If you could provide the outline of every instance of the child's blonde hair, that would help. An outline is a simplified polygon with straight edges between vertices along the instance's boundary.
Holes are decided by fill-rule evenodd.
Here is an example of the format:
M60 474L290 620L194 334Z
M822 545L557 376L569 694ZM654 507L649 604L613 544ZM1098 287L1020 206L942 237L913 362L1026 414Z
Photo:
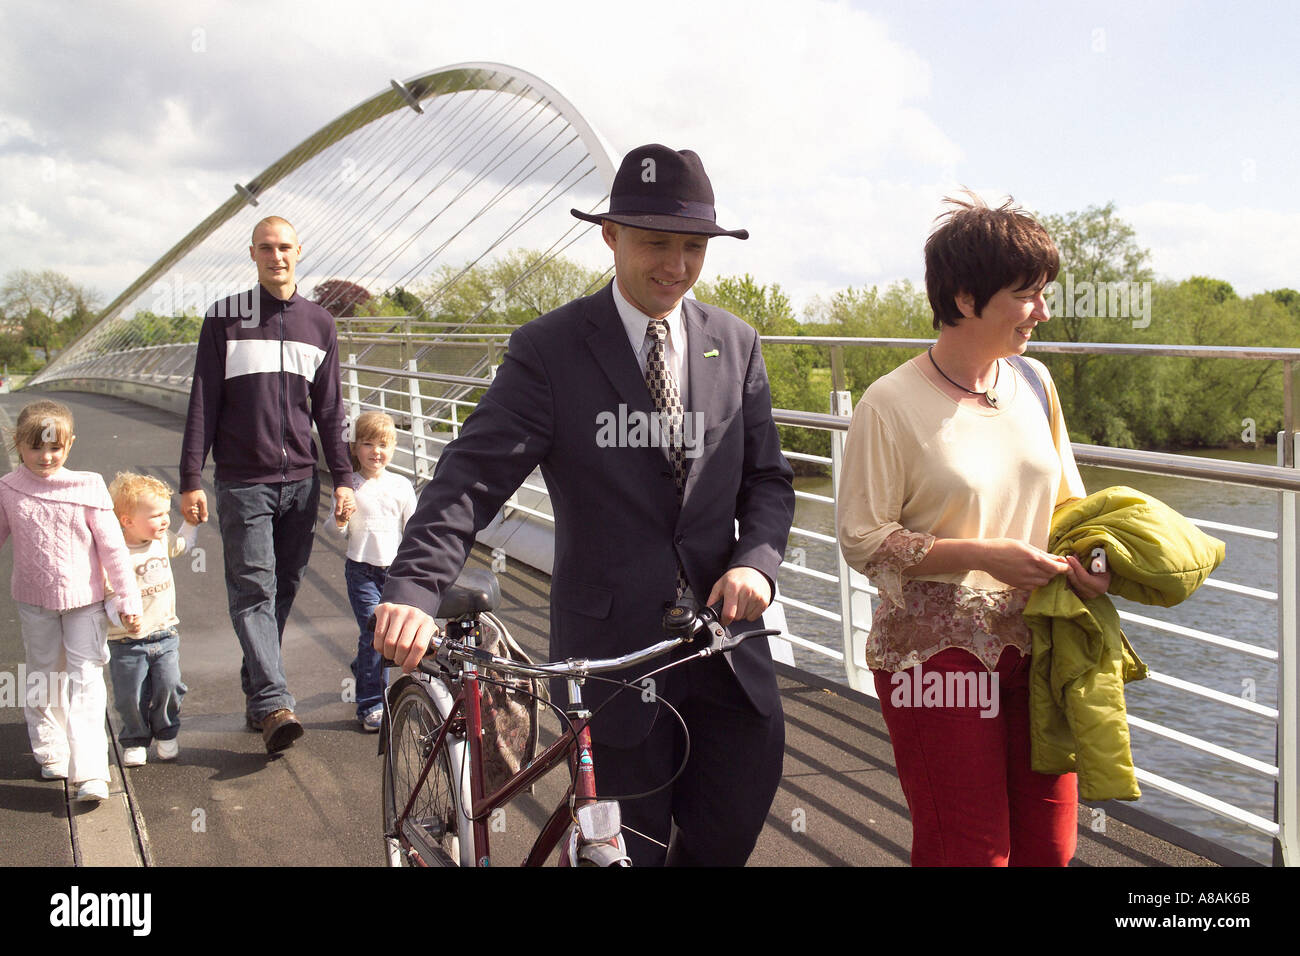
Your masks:
M383 439L387 444L396 445L396 428L394 420L386 413L378 411L367 411L360 415L355 424L351 458L354 471L360 471L360 463L355 452L357 444L369 440Z
M133 515L137 507L148 498L159 498L169 503L173 492L165 483L155 477L141 475L129 472L122 472L117 474L108 489L114 504L114 510L119 519Z
M52 400L39 400L26 405L20 412L13 432L12 447L15 452L24 447L38 450L46 441L56 441L65 446L69 444L74 432L73 415L68 407Z

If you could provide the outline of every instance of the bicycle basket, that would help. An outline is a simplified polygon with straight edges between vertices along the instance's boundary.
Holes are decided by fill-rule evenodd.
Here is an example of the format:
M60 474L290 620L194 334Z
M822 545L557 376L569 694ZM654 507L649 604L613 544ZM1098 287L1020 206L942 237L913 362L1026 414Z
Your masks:
M481 672L499 682L480 682L482 711L484 784L487 795L493 793L535 757L538 748L540 698L548 699L547 680L513 676L488 668L480 668ZM480 616L481 648L495 656L525 663L532 663L531 659L513 639L502 622L489 612Z

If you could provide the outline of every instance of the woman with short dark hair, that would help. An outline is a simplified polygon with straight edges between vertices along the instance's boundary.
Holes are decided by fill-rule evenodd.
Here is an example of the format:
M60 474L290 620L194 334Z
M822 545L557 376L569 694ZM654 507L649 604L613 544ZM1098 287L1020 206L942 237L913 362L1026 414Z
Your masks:
M1045 551L1054 508L1085 495L1053 383L1043 364L1021 357L1037 324L1049 319L1043 291L1060 270L1057 248L1041 226L1011 201L994 210L974 196L954 201L925 245L926 283L939 335L933 347L870 385L859 403L850 426L839 493L838 537L847 562L877 585L881 598L866 649L913 822L912 865L1066 865L1074 853L1077 823L1076 776L1035 774L1029 767L1028 678L1031 636L1021 614L1030 591L1063 573L1083 597L1106 591L1109 575L1089 573L1075 557L1062 558Z

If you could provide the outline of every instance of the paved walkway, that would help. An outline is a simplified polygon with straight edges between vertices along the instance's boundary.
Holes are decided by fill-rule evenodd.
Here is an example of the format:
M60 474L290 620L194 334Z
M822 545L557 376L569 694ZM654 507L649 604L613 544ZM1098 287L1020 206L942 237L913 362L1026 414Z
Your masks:
M0 706L0 865L382 865L377 738L361 732L341 694L357 639L343 578L343 554L339 539L320 534L285 636L285 665L307 735L274 758L265 754L260 735L244 730L238 676L239 650L228 619L219 537L212 522L201 529L198 551L175 562L186 696L179 760L114 772L113 800L91 809L67 803L64 784L40 780L30 752L21 707ZM884 724L874 704L782 676L788 735L783 781L752 864L906 866L911 831ZM64 392L53 396L73 408L78 438L68 465L75 470L96 470L109 479L123 468L154 475L176 487L181 419L170 413L103 396ZM1081 807L1079 865L1206 865L1208 860L1107 817L1101 830L1095 812ZM544 656L549 587L545 576L517 564L503 574L503 616L528 652ZM496 864L516 863L555 799L562 770L545 779L536 797L523 798L506 810L506 829L493 844ZM0 672L16 676L23 654L14 605L9 595L12 547L0 549ZM31 395L0 395L0 410L12 421Z

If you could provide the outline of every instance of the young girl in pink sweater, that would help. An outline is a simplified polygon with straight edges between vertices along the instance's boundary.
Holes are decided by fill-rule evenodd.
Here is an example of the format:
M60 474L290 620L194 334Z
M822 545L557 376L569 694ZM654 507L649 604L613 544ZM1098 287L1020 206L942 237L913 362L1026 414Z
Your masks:
M74 472L62 468L74 439L71 410L56 402L44 400L28 404L19 414L12 444L23 464L0 478L0 546L12 534L14 541L12 596L17 601L28 669L25 715L34 754L46 779L68 779L76 788L76 800L98 801L108 798L108 765L105 726L106 690L102 669L109 659L106 638L108 619L104 608L105 574L116 592L117 610L123 621L137 620L142 604L119 524L102 477L94 472Z

